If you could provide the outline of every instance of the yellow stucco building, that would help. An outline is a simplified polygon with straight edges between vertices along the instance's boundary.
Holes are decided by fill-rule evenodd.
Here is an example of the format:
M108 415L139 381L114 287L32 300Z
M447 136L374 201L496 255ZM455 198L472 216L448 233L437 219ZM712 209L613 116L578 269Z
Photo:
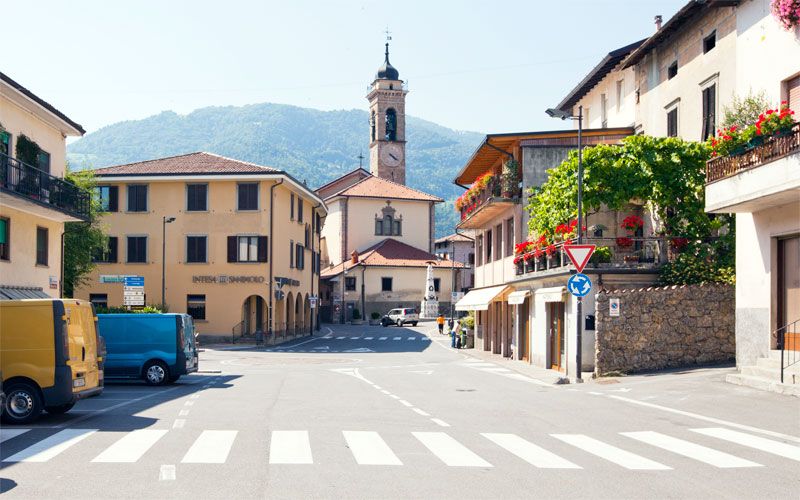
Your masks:
M89 283L76 292L76 297L89 299L98 306L122 306L124 302L123 280L125 276L144 276L144 302L151 305L165 302L171 312L187 312L192 315L199 333L207 338L228 338L265 332L268 342L309 333L318 326L315 301L319 293L320 233L327 211L325 204L315 193L283 171L206 153L200 152L95 170L99 196L105 212L103 219L110 237L108 250L101 257ZM162 300L162 261L164 296Z
M66 136L83 136L83 128L45 101L6 75L0 72L0 299L47 297L59 297L62 291L63 271L62 263L64 223L88 219L90 204L89 197L79 192L75 186L63 180L66 164Z

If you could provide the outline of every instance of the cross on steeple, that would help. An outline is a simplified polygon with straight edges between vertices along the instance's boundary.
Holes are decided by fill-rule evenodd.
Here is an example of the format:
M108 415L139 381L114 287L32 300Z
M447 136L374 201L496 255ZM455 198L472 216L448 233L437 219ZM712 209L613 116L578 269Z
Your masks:
M363 159L365 158L363 155L363 151L361 151L357 158L359 159L359 168L362 168L363 164Z

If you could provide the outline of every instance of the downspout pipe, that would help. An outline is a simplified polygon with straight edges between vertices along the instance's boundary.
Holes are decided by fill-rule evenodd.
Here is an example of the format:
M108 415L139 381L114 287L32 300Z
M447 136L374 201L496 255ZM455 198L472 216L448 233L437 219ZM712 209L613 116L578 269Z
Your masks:
M319 203L312 208L312 223L311 246L312 254L311 277L311 296L314 297L314 286L315 280L314 271L315 267L317 272L317 277L321 274L321 270L317 268L317 260L315 256L315 239L317 235L322 233L317 223L317 210L323 203ZM310 330L312 337L315 327L319 330L319 321L315 322L315 317L319 310L321 301L318 296L316 303L317 306L311 315L311 326ZM320 281L318 277L316 282Z
M273 333L274 321L274 317L273 313L274 309L273 271L274 259L274 202L274 189L285 182L281 177L280 181L274 184L270 188L270 212L269 235L269 258L268 256L269 278L268 284L269 290L269 318L268 337L274 340Z

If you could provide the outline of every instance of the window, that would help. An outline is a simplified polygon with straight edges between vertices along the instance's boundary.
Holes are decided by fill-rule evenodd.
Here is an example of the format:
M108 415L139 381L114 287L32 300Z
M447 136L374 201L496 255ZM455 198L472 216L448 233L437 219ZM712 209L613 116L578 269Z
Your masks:
M107 294L103 293L104 294L98 293L90 293L89 300L92 304L96 310L101 309L108 309L108 298Z
M258 210L258 183L238 183L238 210L242 211L247 210Z
M0 260L10 261L10 219L4 217L0 217Z
M434 278L434 291L436 292L440 292L440 288L441 280L440 278Z
M709 35L703 39L703 53L707 53L715 48L716 40L716 32L712 31L710 35Z
M294 268L295 266L295 259L294 261L295 256L294 241L290 240L289 248L290 268Z
M667 137L678 137L678 109L677 107L667 112Z
M195 320L206 320L206 296L203 294L191 294L187 296L187 305L186 312Z
M298 196L297 198L298 222L302 223L303 221L304 223L304 212L303 214L304 204L302 198Z
M290 220L294 220L295 216L295 195L292 193L290 196Z
M37 154L36 161L36 166L38 169L47 173L50 173L50 154L40 149Z
M392 291L393 278L389 277L382 277L381 279L382 287L382 291L385 292Z
M709 137L714 137L716 126L716 119L715 115L716 107L716 85L712 84L702 90L702 121L702 135L701 140L705 140Z
M594 227L593 233L594 237L600 238L604 236L603 235L604 226L600 225L598 225Z
M373 109L370 116L371 142L374 142L376 139L376 121L375 112Z
M303 246L299 243L295 245L295 267L298 269L303 270L305 266L304 267L305 261L305 250Z
M500 260L503 256L502 243L503 245L503 238L502 234L503 228L503 224L497 224L494 232L495 238L494 248L495 260Z
M677 76L678 70L678 63L679 62L675 61L668 67L668 79L671 79Z
M514 245L514 218L510 218L506 220L505 239L505 256L508 257L513 255Z
M389 108L386 112L385 124L386 128L385 139L388 141L393 141L397 140L397 121L396 112L393 108Z
M207 199L208 189L208 184L187 184L187 211L208 211Z
M148 210L147 205L148 185L129 185L127 188L127 192L128 212L145 212Z
M310 228L308 224L305 225L304 244L305 248L310 248L310 243L311 237L310 239L311 232Z
M48 266L48 228L37 227L36 232L36 265Z
M624 80L620 80L616 82L616 105L618 112L622 106L622 103L624 95Z
M607 96L604 92L601 96L601 128L607 128Z
M345 277L345 290L348 291L355 291L356 289L356 278L354 277Z
M11 134L4 130L0 132L0 154L4 154L10 156L11 152Z
M476 240L476 251L475 255L477 258L477 265L480 266L483 264L483 235L479 235Z
M104 212L118 212L118 186L97 186L95 193L100 205L100 210Z
M800 76L797 76L784 82L785 100L788 101L789 108L793 110L800 110Z
M391 215L387 214L380 218L375 218L375 235L382 235L389 236L393 235L400 236L402 235L402 219L396 219Z
M227 242L227 262L231 263L242 262L268 262L268 236L253 236L247 235L245 236L229 236Z
M400 220L394 220L393 223L393 235L399 236L402 235L402 221Z
M380 219L376 219L375 222L375 235L379 235L377 236L383 235L383 221Z
M319 214L320 213L315 213L316 229L317 234L320 234L321 230L321 218Z
M186 241L187 245L186 262L189 263L207 263L207 236L188 236Z
M118 237L109 237L107 246L104 250L97 254L93 256L93 261L100 263L117 263L118 259Z
M486 258L485 260L487 264L492 261L492 255L493 239L492 230L488 230L485 234L486 234L486 241L485 239L486 247Z
M475 264L475 253L472 253L472 252L468 254L468 264L473 265Z
M127 236L127 263L147 263L147 236Z

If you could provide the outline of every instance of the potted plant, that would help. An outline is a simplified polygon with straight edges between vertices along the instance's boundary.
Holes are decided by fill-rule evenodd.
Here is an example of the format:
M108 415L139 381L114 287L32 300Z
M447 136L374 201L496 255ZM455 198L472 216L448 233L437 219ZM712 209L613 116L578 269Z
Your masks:
M637 230L643 227L644 223L643 219L635 215L629 215L622 220L621 228L625 229L628 234L631 235L635 234Z
M598 246L595 250L590 259L590 261L596 268L599 264L606 263L611 263L612 254L611 249L607 246Z
M353 309L352 315L351 324L355 325L359 325L363 324L363 320L362 320L360 311L357 309Z
M794 121L793 117L794 113L789 107L787 102L783 101L778 109L769 109L759 115L759 118L755 125L756 133L757 136L767 137L774 136L779 137L790 134Z
M785 30L789 31L800 25L800 0L772 0L771 5L772 14L779 23Z
M509 159L503 164L502 179L502 197L508 199L515 197L519 182L519 163L513 159Z
M515 273L516 275L520 275L524 273L524 266L525 262L524 260L524 256L520 255L516 255L513 260L513 262L515 266Z
M620 237L616 238L616 243L619 248L626 250L631 247L633 246L633 241L631 238L627 237Z
M381 314L375 311L370 314L370 317L369 324L373 326L379 325L380 323Z

